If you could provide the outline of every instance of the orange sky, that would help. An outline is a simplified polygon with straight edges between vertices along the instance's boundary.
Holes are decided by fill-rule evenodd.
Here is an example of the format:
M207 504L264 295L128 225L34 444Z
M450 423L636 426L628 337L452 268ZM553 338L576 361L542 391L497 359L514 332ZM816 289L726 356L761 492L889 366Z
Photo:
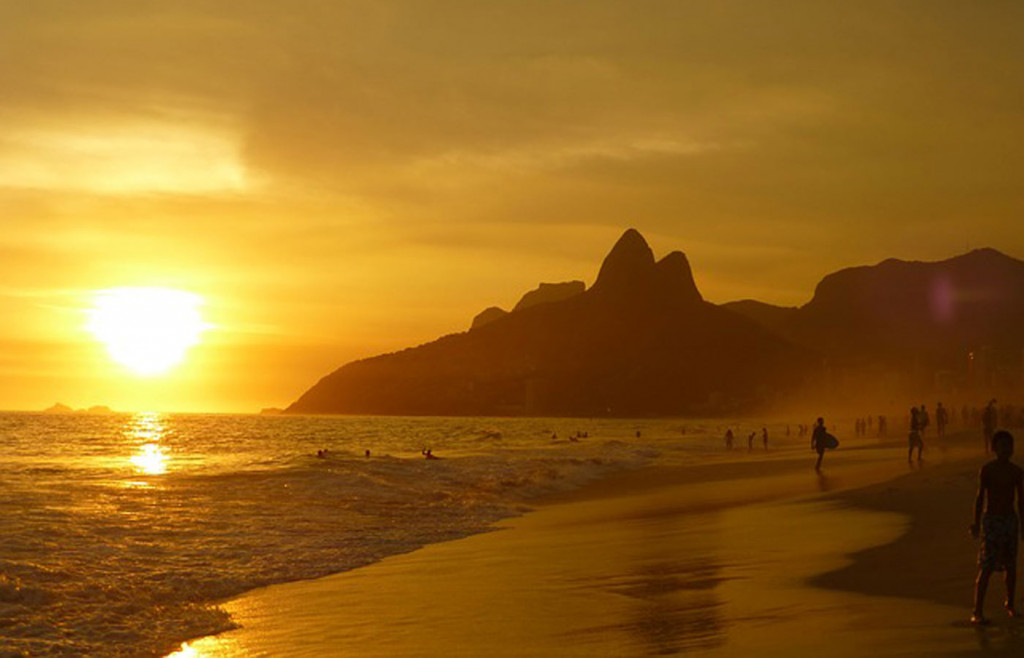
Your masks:
M1024 39L1024 4L1015 1L827 2L537 1L183 2L179 1L0 2L0 346L0 409L36 409L59 400L75 406L106 404L118 409L249 411L290 402L322 375L349 360L420 343L463 328L486 305L510 306L538 281L593 280L602 257L629 225L643 232L659 256L678 248L687 253L704 296L715 303L750 297L781 304L805 303L820 277L837 268L889 258L939 259L984 245L1024 258L1020 172L1024 171ZM141 379L115 366L84 326L93 290L122 286L166 286L201 294L208 330L179 367L164 377Z

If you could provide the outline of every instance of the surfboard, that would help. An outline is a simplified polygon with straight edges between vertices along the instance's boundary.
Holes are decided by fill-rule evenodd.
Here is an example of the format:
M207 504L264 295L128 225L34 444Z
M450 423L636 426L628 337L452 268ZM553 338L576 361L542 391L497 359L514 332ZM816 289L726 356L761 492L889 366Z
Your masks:
M833 435L826 432L824 442L826 449L834 449L838 447L839 443L838 439Z

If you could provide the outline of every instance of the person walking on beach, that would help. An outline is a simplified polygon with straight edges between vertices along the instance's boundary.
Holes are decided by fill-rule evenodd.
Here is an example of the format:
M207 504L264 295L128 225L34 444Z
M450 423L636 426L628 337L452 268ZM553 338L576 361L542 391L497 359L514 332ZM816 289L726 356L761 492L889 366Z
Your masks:
M983 613L984 601L990 577L994 571L1004 571L1007 594L1004 606L1010 616L1015 617L1019 615L1015 601L1016 571L1019 537L1024 531L1020 525L1019 514L1024 512L1024 470L1010 461L1014 451L1014 438L1008 431L999 431L993 435L991 448L997 457L983 466L980 472L979 487L975 503L974 518L969 531L974 538L983 537L979 553L974 606L971 622L980 625L988 623Z
M762 428L762 435L763 447L766 452L768 449L768 432L766 426Z
M732 429L730 428L726 430L725 439L725 445L727 450L732 450L733 446L734 439L734 435Z
M752 432L748 435L748 452L752 452L753 448L753 442L756 435L756 431Z
M812 432L811 445L812 450L816 451L818 455L817 461L815 467L815 471L820 471L824 453L826 449L827 433L823 418L819 417Z

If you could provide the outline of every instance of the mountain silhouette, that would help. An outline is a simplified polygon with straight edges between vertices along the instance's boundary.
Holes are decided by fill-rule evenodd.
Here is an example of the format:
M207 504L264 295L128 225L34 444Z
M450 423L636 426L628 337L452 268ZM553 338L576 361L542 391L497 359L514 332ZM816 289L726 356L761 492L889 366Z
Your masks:
M499 307L493 306L487 308L476 315L473 319L471 325L471 329L476 329L506 316L510 313Z
M515 306L512 312L520 311L540 304L561 301L585 292L585 284L581 281L572 281L561 283L541 283L539 287L526 293Z
M345 413L417 415L548 414L552 415L621 416L688 414L732 411L767 404L801 381L798 374L817 361L814 355L744 317L704 301L695 283L686 255L676 251L658 261L639 231L626 230L605 259L592 288L563 298L527 306L494 317L465 333L453 334L414 348L349 363L321 379L286 410L292 413ZM763 384L783 368L790 374L787 385L768 387Z
M540 283L539 287L524 294L512 311L514 313L540 304L561 301L583 293L586 289L583 281L571 281L560 283ZM489 307L475 316L470 327L476 329L505 316L510 313L499 307Z
M838 363L876 363L904 367L914 364L942 368L963 367L972 352L985 351L1003 353L1019 367L1024 341L1024 263L993 249L981 249L939 262L913 262L889 259L873 266L852 267L827 275L818 285L810 302L799 308L778 307L750 300L722 305L783 337L823 354Z

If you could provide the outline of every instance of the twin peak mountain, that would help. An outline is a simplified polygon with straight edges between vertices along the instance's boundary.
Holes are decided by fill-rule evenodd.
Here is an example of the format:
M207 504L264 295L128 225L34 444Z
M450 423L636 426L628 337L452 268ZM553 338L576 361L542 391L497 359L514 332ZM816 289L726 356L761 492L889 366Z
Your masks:
M419 415L513 415L600 416L704 415L762 410L821 387L822 363L876 364L877 356L893 368L907 346L928 333L927 355L950 360L974 343L997 344L1020 355L1024 340L1013 328L1024 320L1024 263L988 249L938 263L885 262L872 268L852 268L826 277L807 306L785 309L751 301L718 306L702 300L685 254L674 251L658 261L640 232L627 229L604 260L594 284L588 290L582 282L544 284L524 296L511 313L493 307L477 315L470 330L409 349L349 363L321 379L285 411L292 413ZM939 299L946 317L937 317L933 302L936 280L953 301ZM964 307L960 300L981 300L985 303Z
M675 251L656 263L653 252L641 234L633 228L625 232L605 259L590 294L626 300L644 298L652 302L659 301L665 304L698 304L703 301L694 281L688 260L682 252ZM563 301L586 292L585 284L580 280L555 284L543 283L536 289L526 293L513 309L512 314L537 305ZM497 307L489 307L474 318L471 328L476 329L508 315L506 311Z

